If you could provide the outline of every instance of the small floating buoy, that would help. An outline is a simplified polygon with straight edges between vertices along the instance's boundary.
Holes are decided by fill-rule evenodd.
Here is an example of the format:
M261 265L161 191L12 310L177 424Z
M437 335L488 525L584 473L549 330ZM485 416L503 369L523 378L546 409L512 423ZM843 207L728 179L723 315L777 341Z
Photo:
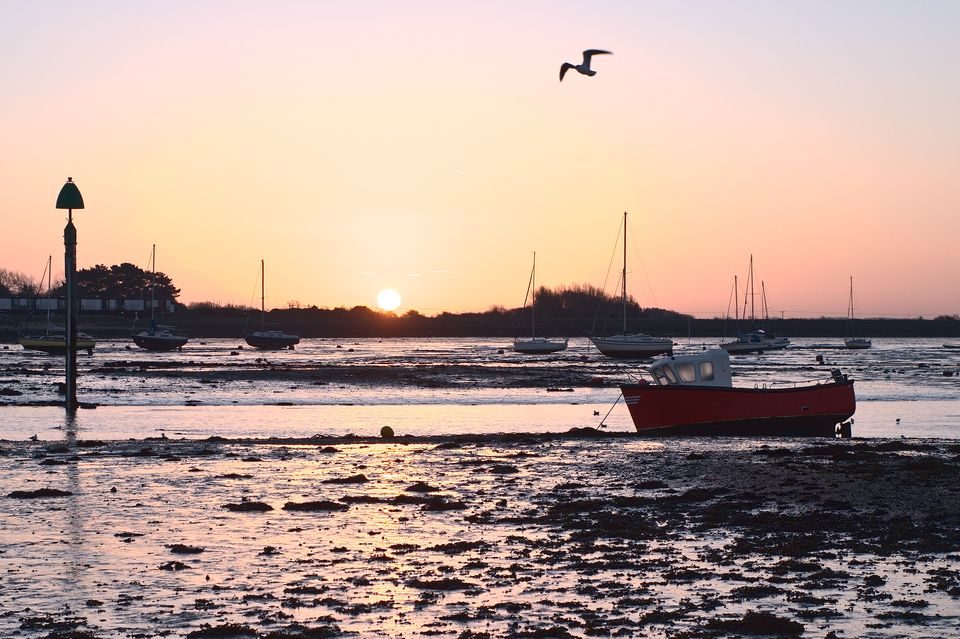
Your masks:
M600 414L600 412L596 410L594 410L593 413L594 416L599 416Z
M815 359L818 364L824 364L824 360L823 355L819 354L817 354Z
M896 422L898 425L901 421L901 418L896 418Z
M380 431L381 437L386 438L390 438L394 437L394 433L393 429L389 426L383 426Z

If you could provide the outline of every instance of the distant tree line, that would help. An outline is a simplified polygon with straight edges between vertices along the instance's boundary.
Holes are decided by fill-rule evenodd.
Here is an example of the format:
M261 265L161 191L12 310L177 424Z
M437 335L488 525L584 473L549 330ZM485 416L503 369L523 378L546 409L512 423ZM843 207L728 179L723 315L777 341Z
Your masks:
M77 270L76 276L76 290L79 297L125 299L150 299L152 285L155 299L161 300L165 299L176 300L181 291L173 283L171 278L162 272L150 273L130 263L123 263L114 266L97 265L91 268ZM47 293L42 290L42 285L23 273L0 269L0 295L20 297L38 297ZM65 297L65 281L61 279L54 283L49 294L53 297Z

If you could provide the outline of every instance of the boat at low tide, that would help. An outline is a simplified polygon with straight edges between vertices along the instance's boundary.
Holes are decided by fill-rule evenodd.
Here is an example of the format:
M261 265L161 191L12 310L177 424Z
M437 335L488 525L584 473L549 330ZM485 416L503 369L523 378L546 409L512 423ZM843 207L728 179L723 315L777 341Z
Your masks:
M276 330L265 330L265 288L264 279L265 275L264 260L261 260L261 271L260 275L261 291L261 330L246 334L244 338L248 345L263 350L279 350L288 349L293 350L296 344L300 342L299 336Z
M536 337L535 319L536 303L536 253L534 252L532 269L527 293L532 294L530 307L531 313L531 338L518 337L514 340L513 349L516 353L527 354L547 354L565 350L568 345L568 338L556 338ZM525 298L524 309L526 304Z
M44 352L51 355L64 355L67 350L65 334L46 334L48 335L30 336L25 336L18 341L25 350L34 350ZM85 351L92 356L96 342L90 335L81 332L77 334L77 339L74 350L77 351Z
M749 333L740 334L735 341L720 344L721 348L727 352L733 354L742 354L755 352L761 354L766 351L777 350L782 350L786 348L790 345L790 340L784 336L769 335L762 329L758 329Z
M180 349L188 342L189 338L185 336L174 334L169 328L158 325L155 321L151 321L150 328L132 335L132 339L137 346L146 350L157 352L165 352Z
M787 385L769 385L741 388L733 387L729 355L724 349L711 349L700 353L662 358L655 361L649 368L653 381L642 380L638 383L621 385L623 396L637 431L644 434L772 436L818 436L822 437L849 436L849 419L855 412L856 404L853 381L836 368L828 381Z
M606 337L591 337L591 341L602 355L613 358L628 359L642 359L664 354L671 354L673 350L673 342L671 338L651 336L645 333L627 333L627 309L628 305L627 288L627 214L625 210L622 224L623 232L623 268L621 276L622 289L621 294L623 331L619 334Z

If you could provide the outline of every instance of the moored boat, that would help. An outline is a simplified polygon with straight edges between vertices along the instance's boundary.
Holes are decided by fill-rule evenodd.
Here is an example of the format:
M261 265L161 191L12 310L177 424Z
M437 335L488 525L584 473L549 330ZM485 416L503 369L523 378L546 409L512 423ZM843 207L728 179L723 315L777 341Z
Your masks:
M561 339L555 338L535 338L517 338L514 342L513 348L515 352L523 354L544 354L558 352L564 350L568 347L568 340L565 338Z
M777 350L782 350L786 348L790 345L790 340L782 336L768 336L764 330L759 329L748 333L740 334L735 341L720 344L721 348L731 354L742 354L754 352L761 354L766 351Z
M34 350L53 355L65 355L67 351L66 334L60 331L51 333L52 324L50 315L51 311L50 295L52 288L52 256L48 256L47 264L40 281L47 277L46 332L42 335L24 336L18 340L21 346L26 350ZM78 331L73 351L85 351L92 356L96 342L90 335Z
M649 358L659 355L672 353L673 343L672 339L652 336L638 333L639 334L624 334L607 337L599 337L591 338L593 343L604 356L615 358Z
M167 328L159 326L154 322L151 322L151 327L132 336L133 341L137 346L146 350L158 352L170 351L181 348L188 342L189 338L181 335L176 335Z
M645 381L620 386L637 432L653 434L769 436L811 436L832 437L844 432L844 424L855 412L856 404L853 381L835 369L830 380L792 385L766 385L762 387L733 388L728 352L720 349L711 349L700 353L658 359L649 367L653 382Z
M751 254L748 273L748 279L744 293L744 306L742 318L746 319L746 309L749 297L750 313L750 321L754 328L749 332L743 333L739 332L735 341L721 343L720 347L729 353L736 354L756 353L761 354L767 351L787 349L790 345L790 339L779 335L770 335L762 328L755 327L757 322L754 305L755 294L754 286L753 256ZM737 279L735 275L734 279L735 321L739 328L740 318L737 285ZM762 313L764 322L768 321L768 311L765 292L765 285L761 281L762 299Z
M49 334L48 335L28 336L19 339L19 342L24 349L40 351L52 355L64 355L67 350L65 334ZM77 351L85 351L91 356L97 342L89 335L82 332L78 334L74 350Z
M527 292L531 298L530 308L531 312L531 338L518 337L514 340L513 349L516 353L527 354L547 354L561 351L567 348L569 341L565 338L556 338L536 337L535 321L536 285L535 275L536 271L536 254L534 251L532 268ZM525 298L524 307L527 303Z
M250 346L264 350L269 350L292 349L300 340L299 336L285 333L281 331L273 330L268 331L257 331L250 333L245 336L245 340Z
M272 350L293 349L300 341L299 336L276 330L265 330L265 278L264 260L261 260L261 330L248 333L244 337L248 345L263 350Z
M157 325L154 315L155 311L156 245L153 244L151 254L151 290L150 309L151 319L149 328L132 335L132 339L138 347L155 352L165 352L180 349L190 340L187 336L173 334L169 327Z
M625 210L623 222L623 267L621 277L622 290L621 294L623 331L619 334L606 337L591 337L591 341L602 354L608 357L625 359L636 358L648 358L663 354L671 354L673 349L673 342L671 338L657 337L642 333L627 333L627 241L627 214Z
M850 288L847 321L847 331L850 335L844 339L845 348L853 350L861 350L871 348L872 342L870 338L862 337L855 337L853 333L854 321L854 306L853 283L852 275L850 278Z

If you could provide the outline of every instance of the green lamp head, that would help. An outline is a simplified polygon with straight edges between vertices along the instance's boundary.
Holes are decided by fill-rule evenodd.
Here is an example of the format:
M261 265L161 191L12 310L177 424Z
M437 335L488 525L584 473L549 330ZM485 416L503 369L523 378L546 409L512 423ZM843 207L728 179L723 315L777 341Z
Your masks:
M82 196L76 184L72 181L72 177L68 177L66 182L59 193L56 204L56 209L84 209L84 204Z

